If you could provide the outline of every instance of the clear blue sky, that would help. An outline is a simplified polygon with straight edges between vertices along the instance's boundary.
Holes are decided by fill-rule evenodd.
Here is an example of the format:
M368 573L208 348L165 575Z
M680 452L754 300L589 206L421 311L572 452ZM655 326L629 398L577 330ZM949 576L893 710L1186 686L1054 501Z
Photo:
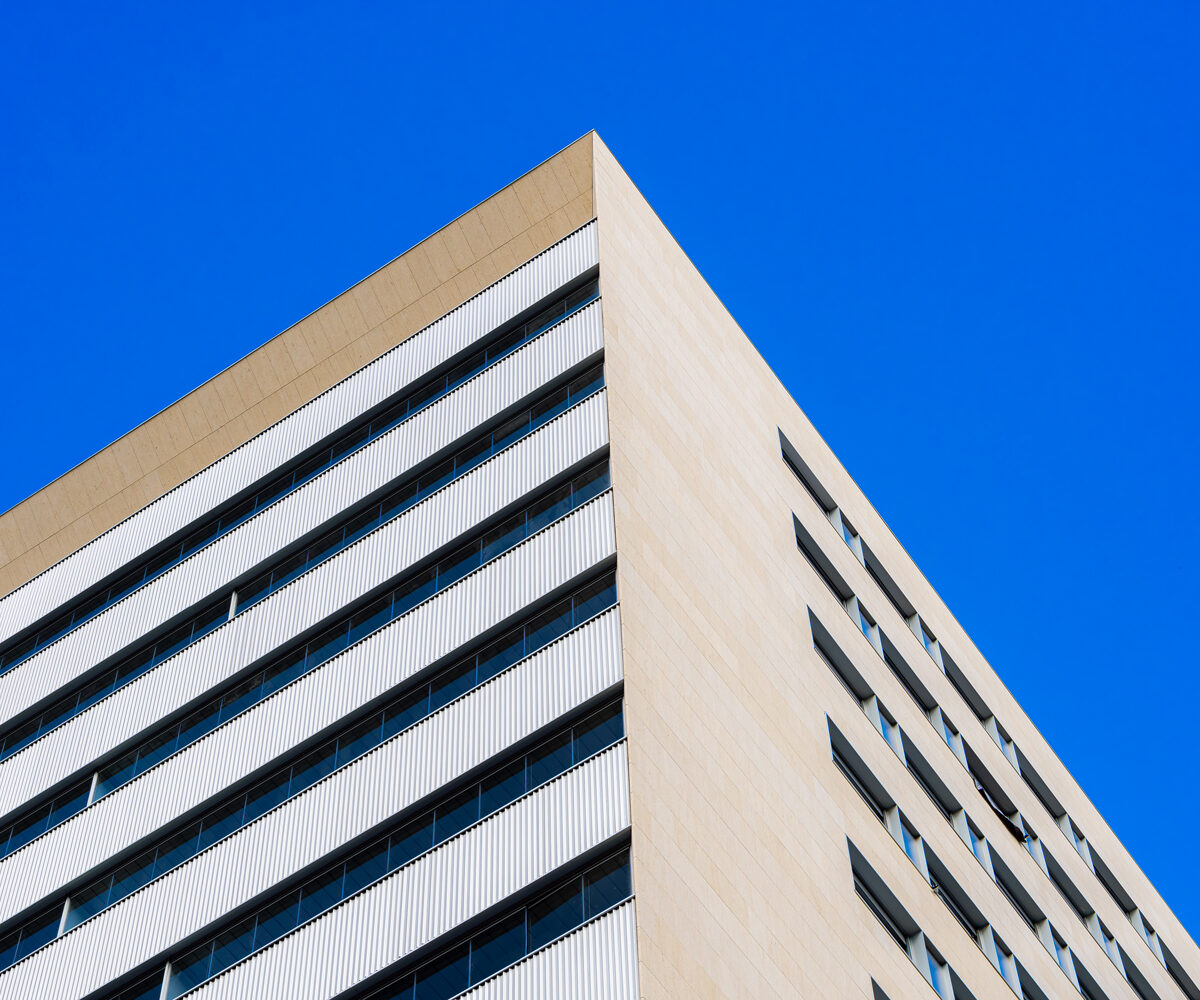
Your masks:
M4 148L0 163L0 280L5 364L0 509L10 506L589 129L597 129L1184 922L1200 931L1200 882L1183 853L1199 828L1197 725L1197 419L1199 6L1170 0L1161 4L861 5L599 5L167 4L9 5L0 42Z

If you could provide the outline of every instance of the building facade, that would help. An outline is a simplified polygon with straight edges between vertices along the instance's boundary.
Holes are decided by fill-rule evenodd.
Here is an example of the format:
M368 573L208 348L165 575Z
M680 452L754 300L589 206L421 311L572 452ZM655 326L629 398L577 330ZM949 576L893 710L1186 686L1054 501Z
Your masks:
M976 997L1200 1000L1200 957L1193 942L596 135L589 134L0 517L0 1000L389 998Z

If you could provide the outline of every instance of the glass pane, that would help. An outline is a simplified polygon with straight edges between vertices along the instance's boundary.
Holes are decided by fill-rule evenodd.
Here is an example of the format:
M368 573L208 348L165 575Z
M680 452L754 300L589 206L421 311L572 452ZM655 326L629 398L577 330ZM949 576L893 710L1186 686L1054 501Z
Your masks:
M340 624L323 633L308 643L306 661L306 668L311 669L316 665L324 662L347 647L348 641L348 625Z
M250 606L269 592L270 588L270 574L266 573L237 589L238 605L239 610Z
M606 463L591 469L579 476L572 482L573 496L573 505L578 506L607 489L610 483L609 467Z
M479 787L474 785L436 808L435 829L435 842L440 843L451 837L476 821L479 817Z
M326 467L331 456L331 450L323 450L299 466L294 473L293 484L300 484L315 475Z
M551 523L571 509L571 494L570 485L559 488L547 496L540 499L529 507L527 513L528 517L526 532L530 535Z
M262 509L291 490L293 478L290 473L277 479L257 493L254 499L256 508ZM233 521L222 518L222 528L226 528Z
M382 713L377 713L338 738L336 765L339 767L379 744L381 740Z
M519 628L508 633L486 647L480 652L478 662L478 679L480 683L497 674L522 658L524 654L524 628Z
M568 389L564 386L536 403L532 408L532 427L540 426L567 408L568 404Z
M20 932L17 930L5 936L0 936L0 969L6 968L13 963L17 945L19 941Z
M480 795L480 816L485 817L518 798L525 790L525 769L524 760L520 759L489 775L481 782Z
M429 495L454 478L454 464L453 459L447 459L422 475L419 480L419 488L418 495L423 498Z
M110 903L127 896L147 883L154 876L155 852L152 848L123 866L114 874L110 898Z
M465 990L469 985L469 944L464 943L430 962L415 972L415 1000L447 1000Z
M402 731L428 714L428 688L422 688L389 705L385 710L385 718L382 738L386 739Z
M603 386L604 382L602 366L598 365L572 381L569 387L570 396L572 402L578 401L597 389Z
M523 325L504 335L498 339L487 348L487 360L489 364L524 343L526 338L526 329Z
M185 829L169 837L158 846L154 866L154 876L160 875L197 853L201 824L197 822Z
M583 918L581 880L573 879L569 885L539 900L528 907L528 947L531 952L579 925Z
M156 643L154 649L154 659L159 662L186 646L190 640L191 634L191 623L189 622L169 633Z
M202 828L199 840L199 850L203 850L223 837L242 826L244 803L244 796L239 796L234 802L224 804L202 818Z
M475 686L475 660L470 659L454 666L437 675L431 683L430 705L429 710L433 712L458 696Z
M484 435L456 454L455 459L455 475L459 477L491 456L491 435Z
M342 548L344 539L347 535L343 529L338 529L327 534L309 546L306 553L308 566L314 566ZM353 538L352 532L348 537Z
M433 847L433 817L431 813L414 821L391 835L389 852L388 869L392 871Z
M560 602L536 617L527 627L527 635L526 648L528 652L533 652L561 636L572 627L572 603L570 598Z
M193 641L205 635L228 620L229 601L223 600L205 610L194 622L192 637Z
M609 575L583 589L574 596L574 623L579 624L611 606L616 603L617 596L614 576Z
M164 732L160 732L137 749L138 758L135 767L135 774L142 773L175 751L178 732L178 727L172 727Z
M168 986L168 998L175 998L207 979L211 955L212 941L199 946L178 959L172 959L171 964L172 972Z
M524 412L500 425L493 434L492 453L498 452L526 434L530 427L530 418L528 412Z
M293 891L286 896L273 902L259 911L256 917L256 927L254 948L259 949L297 926L299 891Z
M418 486L415 481L407 484L384 499L381 505L381 519L385 521L407 509L416 501L418 493Z
M455 582L480 565L480 543L476 541L440 561L437 568L437 584L439 591Z
M15 953L15 959L19 960L56 937L61 918L62 910L61 906L57 906L40 914L22 926L21 931L21 937Z
M40 808L33 810L18 818L13 824L8 847L10 852L27 843L44 832L47 827L47 822L51 808L47 805Z
M70 908L67 916L66 927L69 928L74 926L103 909L108 903L111 876L107 876L70 895Z
M445 380L444 375L413 393L407 398L409 414L413 413L440 395L445 390Z
M563 302L557 302L526 322L527 336L531 337L555 322L564 315L565 310Z
M109 693L113 679L111 674L107 674L89 683L79 692L76 707L77 711L81 711L98 701Z
M146 576L144 566L127 574L108 588L108 601L114 601L141 585Z
M47 824L48 829L56 825L85 807L90 793L90 780L85 780L62 793L54 800Z
M603 862L587 872L584 877L585 919L590 918L632 895L631 873L628 854L622 854Z
M350 859L346 865L346 872L343 887L343 897L350 895L373 882L388 872L388 840L385 838Z
M346 435L335 443L331 449L331 464L335 463L361 446L368 439L368 426L364 424Z
M376 504L352 518L346 525L344 531L344 544L347 545L370 532L380 524L380 505ZM316 556L309 561L315 565Z
M486 354L481 351L474 354L458 364L447 375L447 388L452 388L467 380L483 368L486 363Z
M470 981L473 986L523 957L525 953L525 916L523 911L518 911L474 936L471 942L471 958Z
M284 686L292 680L304 673L306 664L305 656L306 650L304 646L287 653L264 670L264 696Z
M95 797L98 798L131 779L136 758L136 753L130 753L103 768L99 773Z
M578 762L613 744L623 736L623 717L621 703L616 703L593 714L574 727L574 761Z
M48 731L67 719L72 717L78 713L77 703L79 695L75 694L59 701L50 708L44 711L37 722L37 730L40 734Z
M131 678L142 674L156 662L153 647L148 647L134 654L118 665L112 673L114 688Z
M323 873L302 887L300 896L299 923L305 922L341 900L344 871L342 866L338 866L336 869Z
M162 972L147 977L119 994L119 1000L159 1000L162 987Z
M486 562L494 558L522 540L526 537L526 519L523 513L510 518L496 527L489 530L483 535L481 562Z
M527 787L533 789L564 771L572 765L572 752L570 732L560 734L531 751L527 757Z
M252 916L240 922L233 927L219 935L215 940L210 975L215 975L251 953L254 941L255 918Z
M285 800L289 795L290 772L289 768L284 768L251 788L247 794L246 810L244 822L248 823Z
M271 578L271 590L275 591L304 572L307 567L307 551L300 551L274 568Z
M402 400L389 408L372 420L369 426L369 438L374 439L409 416L410 408L407 400Z
M435 585L436 571L431 567L405 583L394 592L393 616L398 616L414 607L435 592Z
M356 613L351 617L349 642L353 643L371 633L391 620L391 597L387 596L374 602Z
M336 755L336 745L331 743L326 745L311 753L293 766L289 790L289 795L295 795L332 771Z
M33 740L38 735L41 717L39 716L9 733L5 740L4 746L5 754L9 754Z
M214 701L204 706L199 710L186 718L181 722L178 746L182 747L190 744L215 728L220 720L220 708L219 701Z
M222 722L226 721L261 699L262 674L258 673L237 685L223 696L220 718Z

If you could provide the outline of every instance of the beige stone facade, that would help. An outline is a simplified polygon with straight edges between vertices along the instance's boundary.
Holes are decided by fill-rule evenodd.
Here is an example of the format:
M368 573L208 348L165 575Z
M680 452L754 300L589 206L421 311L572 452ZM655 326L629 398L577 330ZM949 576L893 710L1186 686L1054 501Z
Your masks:
M1162 1000L1185 996L1134 922L1147 919L1183 969L1200 978L1200 952L902 548L598 137L589 134L0 517L0 593L7 593L591 219L597 218L622 621L640 989L644 998L872 997L872 979L890 1000L931 996L930 986L854 892L848 837L976 998L1010 995L985 948L970 938L831 760L829 724L840 730L909 822L1047 997L1080 995L1036 931L1032 930L815 650L808 620L814 614L1037 905L1055 932L1110 999L1135 997L1126 976L1039 865L982 798L971 775L796 546L795 516L1085 898L1123 953ZM1140 911L1133 921L1119 906L904 619L780 457L781 430L1014 741Z

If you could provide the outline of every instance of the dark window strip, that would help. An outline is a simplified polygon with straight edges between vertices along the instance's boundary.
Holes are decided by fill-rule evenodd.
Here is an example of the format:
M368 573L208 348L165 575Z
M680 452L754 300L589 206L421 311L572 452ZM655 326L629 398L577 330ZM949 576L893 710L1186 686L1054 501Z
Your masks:
M598 282L593 280L542 311L533 319L497 337L485 348L477 349L445 373L412 390L368 422L362 422L341 434L333 444L303 461L227 511L192 528L184 539L158 552L108 586L72 601L69 609L0 653L0 674L8 670L121 599L284 496L443 396L598 297Z
M409 480L371 508L357 513L307 548L280 560L272 569L236 589L238 599L235 613L240 613L388 521L528 435L603 386L602 366L595 366L566 385L550 391L538 401L418 477ZM229 619L231 590L226 592L189 620L143 648L34 717L10 729L4 737L0 760L20 750L49 731L200 639Z
M171 957L167 996L172 999L202 983L394 871L621 740L624 732L621 704L618 700L561 730L530 751L511 758L481 779L445 795L436 805L400 823L374 841L308 879L302 886L280 893L249 916L235 920L198 945ZM622 885L598 884L594 896L596 907L584 920L630 896L627 880L623 892L615 893ZM538 947L569 929L555 930L553 907L548 909L532 938ZM542 899L555 897L554 890Z
M615 576L610 572L529 618L526 622L389 702L385 707L351 723L317 749L307 751L250 787L208 809L204 815L160 837L157 843L82 888L70 892L62 930L72 928L211 846L365 753L429 717L441 708L616 604ZM0 937L0 971L55 936L64 911L62 900L50 908L54 926L45 937L46 915L42 914ZM31 936L37 936L37 944L24 945Z
M520 511L428 567L408 576L391 591L352 609L341 621L276 658L269 666L249 676L218 698L214 698L179 721L161 729L135 749L99 768L92 802L125 783L300 676L312 670L377 629L403 615L474 570L495 559L530 536L603 492L610 485L606 461L549 491ZM59 800L26 812L6 829L0 829L0 858L8 854L89 805L88 798L76 796L63 808L51 809Z

